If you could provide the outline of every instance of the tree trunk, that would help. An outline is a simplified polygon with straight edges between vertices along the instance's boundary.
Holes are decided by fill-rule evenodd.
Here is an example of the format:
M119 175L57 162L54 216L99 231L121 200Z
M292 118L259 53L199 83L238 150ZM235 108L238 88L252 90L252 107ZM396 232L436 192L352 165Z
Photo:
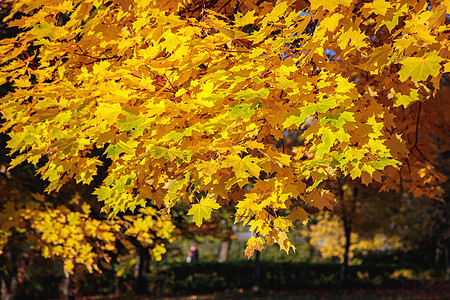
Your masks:
M224 240L221 242L218 262L224 262L228 261L230 252L231 245L232 241L230 240Z
M253 292L258 292L260 288L260 278L261 274L260 257L260 251L256 250L255 251L255 264L254 281Z
M148 283L147 276L149 267L150 259L150 255L147 247L137 246L136 248L136 252L135 277L135 283L134 290L137 295L145 295L148 291Z
M357 187L352 187L352 195L348 195L350 196L346 198L342 184L340 187L340 192L342 215L342 220L344 228L345 242L343 260L341 267L340 278L340 288L346 287L348 283L348 271L350 259L351 236L352 230L353 219L355 214L356 202L358 191Z
M445 257L444 256L446 269L447 277L447 281L450 281L450 264L449 257L448 244L447 242L444 249L444 253Z
M18 261L19 261L14 253L14 250L7 248L4 251L6 260L4 267L3 277L1 280L1 300L12 300L16 298L18 286L19 285L18 276Z
M349 258L351 242L351 226L348 221L346 217L343 217L344 228L345 240L345 245L343 258L343 262L341 266L340 279L340 285L341 287L345 287L347 283L348 279L348 274Z
M72 295L70 283L71 283L70 275L66 276L65 275L62 285L62 298L65 300L73 299L73 295Z
M9 283L4 279L1 280L1 300L13 300L16 298L18 282L16 278L17 277L12 277Z

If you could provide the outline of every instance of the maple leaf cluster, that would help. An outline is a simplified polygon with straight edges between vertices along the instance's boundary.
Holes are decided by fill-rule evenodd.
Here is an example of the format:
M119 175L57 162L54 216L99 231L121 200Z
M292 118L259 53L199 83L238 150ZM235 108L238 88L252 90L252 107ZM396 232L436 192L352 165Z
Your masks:
M389 189L398 187L403 162L409 159L409 133L402 132L401 115L411 113L411 109L437 95L442 74L450 71L449 32L446 16L450 9L450 1L434 1L431 7L424 1L325 1L311 0L311 6L300 12L292 1L265 2L261 7L248 7L233 14L221 14L219 10L201 9L199 14L193 1L45 0L31 1L14 1L13 13L20 10L24 16L9 21L9 26L17 26L22 30L16 37L2 40L0 46L1 84L11 84L14 90L2 99L0 106L5 122L0 126L12 137L8 145L12 152L20 153L12 163L13 167L24 161L36 164L45 156L45 164L38 171L49 182L48 191L56 190L73 178L80 183L90 184L106 157L110 160L107 176L95 193L111 216L147 204L149 198L166 213L181 199L191 206L189 213L198 225L221 205L235 205L237 222L243 221L255 235L248 242L247 255L275 242L286 252L294 248L286 234L296 220L305 221L309 216L297 202L302 201L311 206L332 209L333 195L320 187L320 183L341 174L368 184L373 181L386 182ZM284 147L282 142L286 132L302 128L303 145L295 153ZM431 183L438 174L419 160L417 167ZM441 191L433 189L429 195L439 197ZM417 140L411 144L417 150L421 148Z

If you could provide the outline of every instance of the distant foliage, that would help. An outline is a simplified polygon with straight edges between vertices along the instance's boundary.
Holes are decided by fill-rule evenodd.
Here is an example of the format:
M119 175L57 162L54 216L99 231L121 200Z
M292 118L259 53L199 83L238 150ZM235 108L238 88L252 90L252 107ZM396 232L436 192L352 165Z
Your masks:
M32 256L34 252L45 258L63 262L65 275L72 274L76 265L84 265L89 272L99 271L98 262L111 262L111 253L117 253L116 248L118 241L130 250L134 248L128 240L129 236L135 238L143 245L152 249L151 253L154 260L161 260L162 256L166 251L164 242L172 241L172 236L175 228L171 221L163 217L157 217L151 208L144 209L138 214L110 220L97 219L89 216L92 208L86 203L80 203L79 211L71 209L64 205L55 207L50 204L42 205L43 196L34 194L34 200L24 201L20 204L14 203L13 201L6 203L0 213L0 256L5 251L14 251L13 255L19 257L19 252L28 250L27 256ZM75 197L75 201L80 200Z
M329 214L325 214L317 219L317 223L311 224L309 229L302 229L301 232L308 240L311 246L318 250L321 256L325 259L337 258L342 261L344 254L346 240L342 223L338 216ZM391 237L378 233L374 234L368 238L361 236L354 231L351 235L352 243L350 247L350 259L352 259L356 252L380 251L395 250L403 247L399 237Z

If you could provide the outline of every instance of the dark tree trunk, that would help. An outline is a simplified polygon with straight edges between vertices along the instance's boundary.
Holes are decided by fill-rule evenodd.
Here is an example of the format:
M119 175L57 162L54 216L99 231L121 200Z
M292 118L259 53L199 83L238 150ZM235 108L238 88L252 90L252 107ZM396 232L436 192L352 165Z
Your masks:
M447 281L450 281L450 265L448 257L448 248L446 244L445 249L445 269L447 272Z
M341 266L340 277L340 287L342 288L348 286L348 272L350 260L351 234L353 229L353 219L355 216L356 200L358 193L358 188L353 186L352 190L352 194L346 197L344 191L343 187L341 184L339 193L340 193L342 220L344 228L345 242L344 249L343 262Z
M224 240L221 242L218 262L224 262L228 261L230 252L231 245L232 241L230 240Z
M346 217L343 217L344 228L345 240L345 245L344 249L343 262L341 266L340 277L340 285L341 287L345 287L347 285L348 279L349 256L350 252L351 240L351 225L348 221Z
M140 245L136 247L136 254L135 277L135 281L134 290L137 295L145 295L148 291L148 283L147 276L149 268L150 256L148 248Z
M4 271L2 275L1 282L1 300L12 300L16 298L19 283L18 279L19 265L19 260L14 253L14 250L9 248L4 249L4 256L6 259L6 261L2 261L3 265L3 269Z
M255 262L254 281L253 292L258 292L260 288L261 267L260 262L260 251L256 250L255 251Z
M444 250L444 255L446 269L447 277L447 281L450 281L450 265L449 256L448 243L446 243Z

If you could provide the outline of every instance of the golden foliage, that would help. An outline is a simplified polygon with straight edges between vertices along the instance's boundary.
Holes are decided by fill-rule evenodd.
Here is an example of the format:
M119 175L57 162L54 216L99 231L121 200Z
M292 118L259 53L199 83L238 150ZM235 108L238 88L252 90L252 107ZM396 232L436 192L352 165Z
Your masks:
M14 243L13 232L26 233L27 239L33 250L38 252L42 257L62 261L64 265L64 271L67 276L73 272L76 265L84 265L90 273L94 270L99 271L98 264L99 259L110 263L110 254L116 251L116 244L117 240L128 246L127 237L134 237L145 246L152 248L151 253L154 260L161 260L162 256L166 251L164 242L172 241L175 228L171 221L166 217L158 216L149 208L144 209L141 213L121 219L103 220L90 217L90 206L84 202L80 207L80 211L74 211L63 205L56 207L49 205L43 206L41 200L45 198L40 195L33 195L41 201L31 201L16 204L12 201L5 204L0 213L0 255L3 248L9 243Z
M318 217L317 223L309 225L309 228L305 228L301 230L302 235L308 238L310 245L319 251L323 258L339 258L341 262L343 261L346 240L343 227L338 216L333 214L326 213L322 216ZM357 232L351 232L351 242L349 256L351 260L354 256L355 252L363 253L368 251L381 250L393 250L403 247L399 237L388 237L385 235L379 233L370 238L361 237Z
M10 83L15 90L1 100L0 107L5 119L1 129L10 134L10 151L21 153L13 162L13 166L25 160L35 164L44 155L49 161L38 172L50 182L48 191L57 190L70 178L87 184L92 181L105 154L112 162L105 180L95 193L111 216L146 204L148 198L168 210L182 198L193 200L195 194L237 203L236 220L249 224L258 237L248 243L247 255L267 244L276 243L286 251L293 248L285 234L292 225L292 219L308 217L295 209L292 199L300 199L315 207L332 207L332 195L318 188L320 183L341 174L368 184L374 180L386 182L386 188L399 188L406 168L398 172L402 162L420 170L423 178L424 160L411 158L413 151L424 154L423 148L409 116L419 107L415 122L419 122L421 106L437 94L440 79L450 59L448 32L445 16L449 9L448 1L438 2L428 11L426 0L413 4L405 0L365 2L313 0L304 13L295 9L306 7L304 1L267 1L258 7L253 2L219 1L207 8L194 1L80 0L72 1L54 0L24 1L14 1L14 12L20 10L27 15L10 21L9 26L17 26L23 30L15 37L2 40L0 45L1 83ZM307 119L312 120L303 134L305 155L293 155L277 144L285 131L299 128ZM191 212L198 224L217 205L209 205L207 213L195 203ZM439 189L429 188L426 195L439 198L442 194ZM429 174L435 178L441 176L430 169ZM102 154L94 154L93 149L102 149ZM293 211L295 216L286 215L286 211Z

